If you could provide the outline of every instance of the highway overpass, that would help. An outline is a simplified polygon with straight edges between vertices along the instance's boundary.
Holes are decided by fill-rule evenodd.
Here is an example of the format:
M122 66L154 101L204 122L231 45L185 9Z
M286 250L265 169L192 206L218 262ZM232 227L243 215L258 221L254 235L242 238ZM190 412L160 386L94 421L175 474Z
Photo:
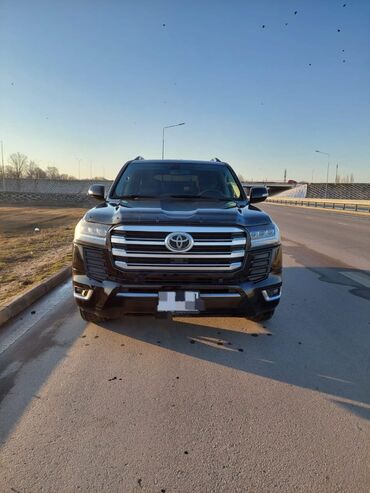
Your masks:
M246 182L242 182L242 184L248 195L251 187L256 186L265 186L267 187L269 191L269 195L275 195L286 190L288 190L295 187L296 185L295 183L293 184L285 182L277 182L272 181L262 182L255 182L250 181Z

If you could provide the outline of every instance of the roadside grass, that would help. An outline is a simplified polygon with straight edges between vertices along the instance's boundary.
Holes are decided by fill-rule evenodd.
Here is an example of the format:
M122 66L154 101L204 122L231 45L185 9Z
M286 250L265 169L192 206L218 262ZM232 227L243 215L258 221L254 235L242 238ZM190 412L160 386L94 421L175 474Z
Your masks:
M33 285L56 272L64 266L71 264L71 253L74 227L87 210L83 208L69 208L34 206L20 206L0 206L0 306L4 305ZM40 231L34 231L38 227Z

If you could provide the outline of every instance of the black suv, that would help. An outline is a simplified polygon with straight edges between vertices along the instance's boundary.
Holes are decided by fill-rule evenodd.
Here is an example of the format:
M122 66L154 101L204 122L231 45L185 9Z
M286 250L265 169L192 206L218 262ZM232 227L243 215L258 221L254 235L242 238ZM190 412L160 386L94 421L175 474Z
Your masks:
M268 194L266 187L252 187L248 198L234 171L228 164L217 159L209 161L148 160L138 157L124 165L106 196L103 185L92 185L88 194L102 203L87 212L76 227L73 250L73 286L75 299L85 320L96 322L129 314L152 313L243 316L259 321L272 317L281 295L282 256L279 230L267 214L251 204L265 200Z

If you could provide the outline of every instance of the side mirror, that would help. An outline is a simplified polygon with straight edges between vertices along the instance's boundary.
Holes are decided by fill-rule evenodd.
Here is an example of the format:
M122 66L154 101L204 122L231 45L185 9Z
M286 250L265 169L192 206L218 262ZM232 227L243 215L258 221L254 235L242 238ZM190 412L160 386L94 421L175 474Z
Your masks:
M252 187L251 186L249 199L250 203L256 203L264 201L269 196L268 192L267 187L263 186L255 186L257 187Z
M104 185L100 185L96 184L96 185L91 185L88 191L88 196L93 198L99 201L104 201L105 199L105 189Z

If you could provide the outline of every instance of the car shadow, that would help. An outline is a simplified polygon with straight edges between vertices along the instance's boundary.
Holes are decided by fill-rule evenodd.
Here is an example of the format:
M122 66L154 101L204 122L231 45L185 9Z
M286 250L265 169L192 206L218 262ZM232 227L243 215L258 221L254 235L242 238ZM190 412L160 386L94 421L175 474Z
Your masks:
M146 316L126 317L120 320L106 322L100 325L105 329L177 353L296 386L327 394L343 407L367 418L370 403L368 350L370 346L367 303L362 296L357 298L355 283L341 274L342 269L326 269L324 278L319 278L323 283L322 290L317 290L317 273L300 267L291 267L284 270L284 283L283 298L274 316L270 321L259 324L243 318L227 318L179 317L171 319L161 319ZM349 311L348 302L353 302L353 310ZM329 274L330 282L325 279ZM341 303L341 297L347 301Z
M370 336L367 299L356 295L354 291L360 287L341 273L343 268L309 267L289 267L284 270L284 284L282 300L274 316L270 321L260 324L242 318L224 317L182 317L167 319L143 316L125 317L119 320L106 322L97 326L89 324L88 329L107 331L122 335L116 341L121 345L125 338L141 341L148 345L148 352L151 345L197 360L201 360L298 387L325 394L329 400L345 410L365 419L370 419L369 361ZM33 399L40 399L39 391L57 366L67 357L70 349L86 329L86 323L79 318L72 296L18 341L15 348L3 355L0 363L0 399L12 395L11 404L0 407L0 415L6 415L6 428L2 422L0 428L0 441L4 441ZM25 379L24 372L29 370L31 365L32 379ZM325 269L325 276L321 275L316 269ZM322 285L318 290L318 278Z
M0 364L0 445L7 437L32 401L41 399L40 390L55 369L68 355L69 350L85 330L86 323L78 317L72 296L56 307L54 311L43 317L6 351L1 355ZM6 331L6 326L1 328ZM32 378L28 378L31 372Z

